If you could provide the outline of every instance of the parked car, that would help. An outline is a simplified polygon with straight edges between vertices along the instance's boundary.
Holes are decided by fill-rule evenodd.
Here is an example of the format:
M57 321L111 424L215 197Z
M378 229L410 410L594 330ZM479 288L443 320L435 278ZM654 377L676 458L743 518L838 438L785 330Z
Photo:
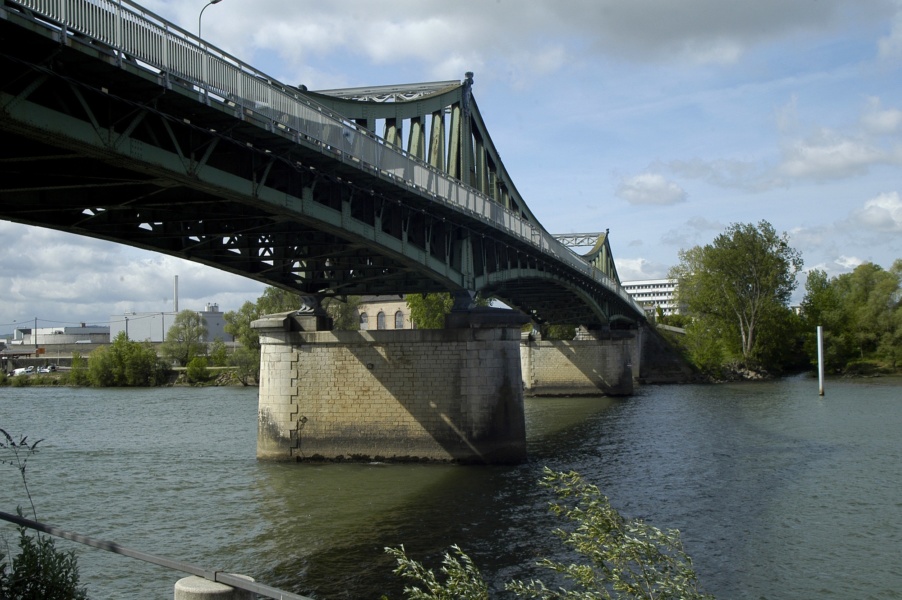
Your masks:
M24 375L28 375L34 373L35 368L34 366L25 367L14 369L13 374L15 376Z

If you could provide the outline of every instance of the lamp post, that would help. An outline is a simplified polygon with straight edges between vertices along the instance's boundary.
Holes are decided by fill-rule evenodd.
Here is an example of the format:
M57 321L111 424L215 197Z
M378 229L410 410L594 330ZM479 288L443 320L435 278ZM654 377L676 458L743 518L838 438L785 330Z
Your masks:
M208 6L221 2L223 0L210 0L201 10L199 14L198 21L198 38L201 38L202 18L203 13Z

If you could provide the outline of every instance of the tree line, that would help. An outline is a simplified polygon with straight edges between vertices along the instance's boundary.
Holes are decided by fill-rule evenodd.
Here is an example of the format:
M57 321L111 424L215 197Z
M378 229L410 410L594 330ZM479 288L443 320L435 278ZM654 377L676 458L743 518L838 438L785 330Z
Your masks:
M829 277L823 270L813 269L808 274L804 299L796 311L789 304L803 266L801 254L789 245L787 233L778 234L770 223L762 221L757 224L732 224L709 244L679 251L679 262L668 275L678 282L676 296L681 315L663 318L663 322L685 327L685 336L669 336L685 350L686 355L703 373L714 378L728 377L737 373L767 375L807 369L817 364L816 327L823 326L825 331L826 367L833 373L896 372L902 357L902 259L898 260L887 270L873 263L862 263L850 273Z

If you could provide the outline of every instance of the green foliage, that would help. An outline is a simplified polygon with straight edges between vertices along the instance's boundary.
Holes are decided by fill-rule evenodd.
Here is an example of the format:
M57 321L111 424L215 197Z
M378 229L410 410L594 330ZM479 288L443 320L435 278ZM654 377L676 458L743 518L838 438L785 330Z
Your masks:
M444 329L445 316L450 313L453 306L453 297L448 293L431 293L429 294L413 294L406 296L406 302L410 310L410 319L418 329Z
M597 487L586 482L576 472L562 473L545 468L541 484L554 491L559 500L549 505L553 513L571 524L569 529L557 529L553 532L565 545L584 559L583 563L567 564L544 558L539 564L563 576L574 589L550 589L540 580L511 582L506 588L526 598L552 599L557 598L607 599L622 598L662 599L696 599L711 598L699 590L698 581L689 556L685 553L677 530L662 531L637 519L626 519L619 514Z
M218 338L210 345L208 357L211 365L220 367L228 365L228 349L225 343L219 338Z
M29 535L25 528L19 528L19 554L12 559L12 568L9 569L4 555L0 552L0 598L12 600L78 600L87 598L86 588L79 586L79 571L76 557L73 551L62 551L57 549L53 539L47 536Z
M439 581L434 572L426 568L420 563L408 558L403 545L398 548L385 548L386 552L396 558L398 565L393 573L417 581L423 587L405 586L404 591L406 597L412 600L488 600L488 587L472 560L457 545L452 546L455 556L445 553L440 571L444 577L444 582Z
M193 310L183 310L177 314L173 323L167 333L166 340L163 344L161 350L162 355L177 363L181 366L186 366L194 357L206 355L206 344L204 340L207 334L206 320Z
M4 600L77 600L87 598L86 590L79 586L79 575L76 557L72 551L64 552L57 549L52 538L38 534L31 536L25 528L19 528L19 555L10 558L0 550L0 597ZM31 495L28 489L26 474L28 457L36 453L40 441L28 442L26 435L16 439L0 428L0 450L4 451L0 464L10 465L18 470L35 519L36 513ZM17 511L20 517L24 517L21 507Z
M450 313L454 305L454 297L449 293L410 294L405 297L410 313L410 319L417 329L444 329L446 315ZM490 305L490 300L477 296L474 301L475 305L484 307Z
M355 331L359 329L359 320L357 310L360 304L361 300L360 296L348 296L346 299L341 299L332 297L326 298L322 301L322 305L329 315L333 320L333 329L344 331Z
M88 361L77 351L72 353L72 359L67 381L68 385L77 386L86 386L91 384L88 369Z
M552 490L558 499L550 504L551 511L570 525L552 532L583 562L568 564L546 558L537 563L562 577L570 587L551 589L541 580L509 582L504 588L520 597L548 600L553 599L594 600L598 599L703 600L713 598L701 592L691 560L684 550L677 530L662 531L636 519L626 519L617 512L595 486L586 482L576 472L562 473L545 468L541 485ZM385 548L398 562L396 573L419 582L422 587L404 587L405 597L417 600L485 600L488 596L486 584L469 557L457 547L453 547L456 558L446 553L441 571L446 577L441 583L433 572L407 557L403 546L398 549Z
M799 252L789 246L787 234L779 235L766 220L756 224L733 224L710 244L679 251L680 264L673 268L669 276L679 280L677 292L678 300L692 320L700 323L700 329L718 336L709 338L710 344L722 346L705 352L709 357L723 351L727 361L737 361L751 367L779 370L783 365L776 361L783 353L772 348L765 348L762 340L777 343L785 332L782 328L787 318L789 298L796 285L796 275L803 265Z
M256 350L240 347L233 352L229 359L230 366L236 367L235 375L241 384L245 386L249 385L253 382L259 380L260 357L260 351L258 347Z
M210 377L210 373L208 369L208 362L206 358L197 356L190 360L186 368L186 376L189 382L194 383L203 383L209 381Z
M563 324L543 324L540 328L542 339L547 340L573 340L576 335L576 326Z
M160 385L166 382L169 372L168 366L159 360L152 346L146 342L134 342L127 339L125 332L120 332L110 346L98 348L92 352L88 364L87 375L92 385L99 387L140 387Z
M259 352L260 347L259 340L259 334L251 328L251 323L260 317L260 313L257 305L247 300L237 311L229 311L223 316L226 323L224 330L231 335L246 349Z
M855 361L877 360L884 363L889 370L897 369L902 361L902 260L896 260L888 271L872 263L863 263L850 272L829 279L824 271L812 270L808 276L805 299L802 304L806 348L812 358L812 364L816 363L816 328L819 324L824 330L825 370L832 372L849 371ZM855 372L862 371L856 366Z

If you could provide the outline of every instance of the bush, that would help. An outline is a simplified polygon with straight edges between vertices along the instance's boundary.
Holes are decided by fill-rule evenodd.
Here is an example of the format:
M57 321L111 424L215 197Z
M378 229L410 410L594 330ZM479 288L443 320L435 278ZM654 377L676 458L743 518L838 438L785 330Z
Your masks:
M186 376L189 382L194 383L204 383L210 379L210 374L208 368L208 362L206 358L202 357L194 357L189 362L186 368Z
M159 359L150 344L130 341L121 331L110 346L98 348L92 352L87 371L87 375L92 385L99 387L148 386L162 385L168 380L169 367Z
M66 552L56 549L53 539L40 534L30 535L25 528L19 528L19 554L13 558L11 565L6 554L0 550L0 600L80 600L88 597L84 588L79 586L79 573L75 554L71 551ZM28 442L27 437L14 438L6 431L0 428L0 450L4 450L4 456L0 457L0 463L14 467L19 474L34 515L34 505L25 476L29 456L35 454L40 441ZM24 516L20 506L17 510L20 517Z
M542 486L553 490L559 500L550 504L551 511L572 525L569 529L556 529L553 533L571 550L584 558L582 563L566 564L545 558L537 564L562 576L569 583L572 589L550 589L540 580L510 582L504 588L521 597L541 599L638 599L704 600L713 598L699 591L697 578L688 555L683 551L678 530L662 531L639 520L623 518L593 484L588 484L576 472L556 473L546 468L541 482ZM487 586L469 557L457 547L452 547L457 557L445 554L441 571L445 578L445 583L439 582L434 573L407 557L403 546L397 549L385 548L399 561L395 573L415 580L425 587L404 587L406 597L415 600L484 600L488 598Z
M57 549L52 538L38 534L34 536L29 535L24 528L19 528L19 554L12 559L12 566L10 570L4 554L0 551L0 598L11 600L79 600L87 598L86 588L79 586L79 573L76 556L73 551L62 551Z

